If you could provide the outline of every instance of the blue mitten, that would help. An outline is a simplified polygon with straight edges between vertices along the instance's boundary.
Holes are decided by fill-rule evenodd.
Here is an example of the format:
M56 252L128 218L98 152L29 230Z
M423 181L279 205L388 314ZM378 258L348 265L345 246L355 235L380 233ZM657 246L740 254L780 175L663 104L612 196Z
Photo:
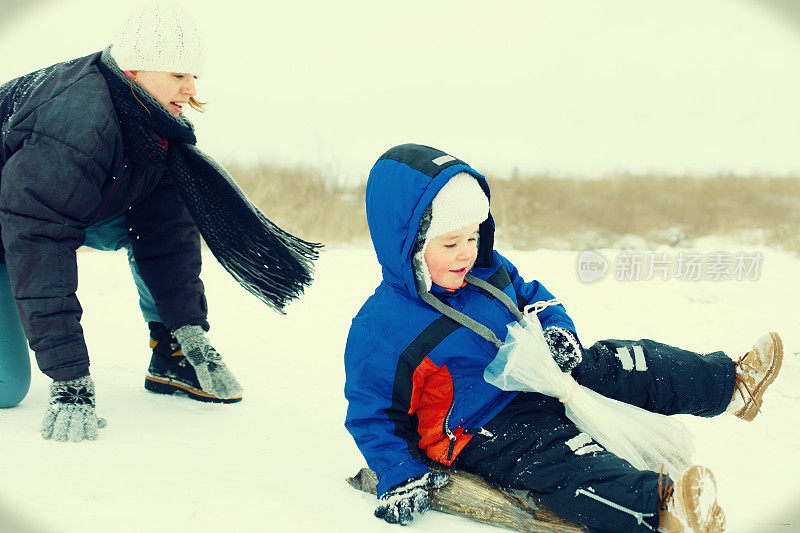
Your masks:
M543 330L544 337L550 349L552 356L563 372L570 372L582 361L582 350L573 333L561 327L553 326Z
M388 523L406 525L412 522L414 511L422 515L430 509L430 500L427 491L437 489L447 484L451 478L447 472L432 471L399 484L389 490L380 497L378 505L374 512L375 516L384 520Z

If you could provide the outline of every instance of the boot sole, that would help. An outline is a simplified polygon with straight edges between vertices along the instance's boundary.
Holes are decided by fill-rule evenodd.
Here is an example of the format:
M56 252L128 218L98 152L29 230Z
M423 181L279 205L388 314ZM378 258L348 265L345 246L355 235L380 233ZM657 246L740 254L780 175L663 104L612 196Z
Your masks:
M724 531L726 523L724 513L716 500L716 482L713 474L710 469L702 466L694 466L686 474L681 484L681 493L677 496L681 499L691 531L697 533L720 533ZM708 499L713 495L714 501L709 506ZM689 505L689 502L700 502L695 505Z
M758 384L753 392L753 398L748 398L743 407L734 415L746 421L752 421L759 412L759 405L763 404L762 399L767 387L775 380L782 366L783 350L783 345L780 336L775 332L768 333L772 338L774 349L774 354L772 366L765 376L765 378Z
M158 377L148 374L145 376L144 388L154 393L171 395L177 392L181 392L186 394L190 398L197 401L213 403L224 403L228 404L242 401L242 395L231 398L221 398L214 396L194 387L172 379Z

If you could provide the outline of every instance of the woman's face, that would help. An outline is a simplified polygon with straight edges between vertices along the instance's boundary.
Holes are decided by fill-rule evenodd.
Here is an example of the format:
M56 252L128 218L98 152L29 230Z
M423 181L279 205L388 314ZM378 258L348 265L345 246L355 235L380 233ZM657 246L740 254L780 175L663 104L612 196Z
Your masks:
M477 259L477 241L479 225L474 224L461 229L432 239L428 244L424 254L424 258L430 274L432 282L441 287L453 290L460 288L463 284L464 278Z
M195 85L195 77L189 74L154 71L137 71L132 74L132 79L138 83L171 113L175 115L180 115L191 97L195 96L197 92Z

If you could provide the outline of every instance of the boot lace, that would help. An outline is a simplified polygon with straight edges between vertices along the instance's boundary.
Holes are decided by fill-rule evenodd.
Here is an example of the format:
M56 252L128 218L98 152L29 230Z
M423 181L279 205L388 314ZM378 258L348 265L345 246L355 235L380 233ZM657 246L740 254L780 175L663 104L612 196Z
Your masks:
M759 413L761 412L760 405L758 401L744 379L741 374L745 374L744 370L746 366L748 369L755 370L750 362L745 360L750 353L749 352L741 357L735 364L735 392L738 392L741 396L744 403L746 406L748 400L745 394L746 391Z
M662 511L667 509L667 504L672 500L674 492L674 484L669 484L669 477L663 472L664 466L662 462L659 474L658 481L658 486L659 502L658 509Z

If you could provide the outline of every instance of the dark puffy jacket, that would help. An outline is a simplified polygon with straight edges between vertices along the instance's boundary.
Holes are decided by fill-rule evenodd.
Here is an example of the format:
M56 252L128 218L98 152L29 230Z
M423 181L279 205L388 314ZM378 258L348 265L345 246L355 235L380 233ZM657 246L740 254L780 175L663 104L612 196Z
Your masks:
M439 313L421 299L414 280L412 256L423 213L446 182L457 173L466 172L474 176L488 196L489 190L485 178L464 162L435 149L418 145L402 145L387 152L374 166L367 181L366 208L371 238L381 265L383 280L352 321L344 356L346 376L345 395L349 403L345 424L371 468L377 473L379 495L399 483L429 471L420 454L449 466L477 431L504 408L518 393L504 391L484 381L483 370L497 354L498 348L468 328ZM494 224L491 215L480 227L478 258L470 273L503 291L521 310L527 304L554 298L538 281L525 281L511 262L493 250ZM433 285L432 292L451 307L489 327L500 340L506 337L507 325L516 319L506 306L490 294L472 284L451 292ZM548 307L538 315L543 327L558 326L575 332L574 325L562 305Z
M201 265L199 234L171 178L160 168L127 161L120 126L105 80L96 65L101 54L97 53L36 71L0 86L0 263L5 261L26 334L41 370L54 379L71 379L87 373L89 360L80 322L82 310L75 293L77 286L76 250L84 241L87 226L125 213L139 271L154 297L159 313L168 328L189 324L205 325L207 312L202 282L198 279ZM154 132L154 142L165 144Z

